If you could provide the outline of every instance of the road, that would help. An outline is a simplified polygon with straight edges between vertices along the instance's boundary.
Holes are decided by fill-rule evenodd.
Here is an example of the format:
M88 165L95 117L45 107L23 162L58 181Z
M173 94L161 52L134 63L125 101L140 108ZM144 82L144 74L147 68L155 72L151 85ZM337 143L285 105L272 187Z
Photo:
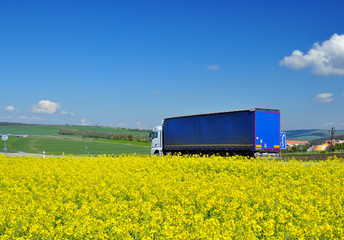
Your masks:
M38 157L42 158L46 156L42 154L35 154L31 153L19 152L11 153L13 152L0 152L0 154L1 154L11 157L21 157L25 156L23 157L28 156Z

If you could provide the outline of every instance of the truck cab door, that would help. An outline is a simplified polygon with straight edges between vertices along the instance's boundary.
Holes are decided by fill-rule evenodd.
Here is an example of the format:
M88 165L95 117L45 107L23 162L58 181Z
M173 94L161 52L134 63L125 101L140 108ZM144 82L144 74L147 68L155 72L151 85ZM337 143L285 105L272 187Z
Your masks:
M151 147L154 148L161 147L161 131L154 131L150 134L151 140L152 138Z

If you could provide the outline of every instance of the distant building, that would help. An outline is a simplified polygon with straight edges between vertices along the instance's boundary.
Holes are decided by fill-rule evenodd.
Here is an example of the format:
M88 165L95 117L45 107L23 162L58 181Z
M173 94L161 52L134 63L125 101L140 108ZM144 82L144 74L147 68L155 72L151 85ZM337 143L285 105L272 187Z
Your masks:
M334 145L338 143L343 143L344 141L343 140L339 140L334 139L330 140L326 140L325 142L330 145Z
M295 145L297 146L298 145L306 145L311 144L307 141L303 141L291 140L287 140L286 143L289 147L291 147Z
M325 143L321 145L316 145L314 151L325 151L326 149L329 145L328 143Z

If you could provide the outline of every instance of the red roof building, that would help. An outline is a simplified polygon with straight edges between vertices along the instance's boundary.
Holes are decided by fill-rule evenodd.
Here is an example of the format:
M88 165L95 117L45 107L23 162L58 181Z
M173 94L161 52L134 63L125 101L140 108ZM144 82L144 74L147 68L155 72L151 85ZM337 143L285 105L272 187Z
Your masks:
M291 147L295 145L304 145L311 144L307 141L303 141L291 140L287 140L286 143L288 145Z

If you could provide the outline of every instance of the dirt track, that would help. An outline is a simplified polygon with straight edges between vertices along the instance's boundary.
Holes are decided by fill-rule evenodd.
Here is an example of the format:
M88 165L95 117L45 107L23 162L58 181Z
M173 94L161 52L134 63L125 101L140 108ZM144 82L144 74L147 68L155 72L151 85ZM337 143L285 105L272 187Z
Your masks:
M330 156L337 156L339 158L344 158L344 154L324 154L322 155L302 155L286 156L282 156L282 159L289 159L293 157L298 160L303 160L307 161L316 160L325 160Z

